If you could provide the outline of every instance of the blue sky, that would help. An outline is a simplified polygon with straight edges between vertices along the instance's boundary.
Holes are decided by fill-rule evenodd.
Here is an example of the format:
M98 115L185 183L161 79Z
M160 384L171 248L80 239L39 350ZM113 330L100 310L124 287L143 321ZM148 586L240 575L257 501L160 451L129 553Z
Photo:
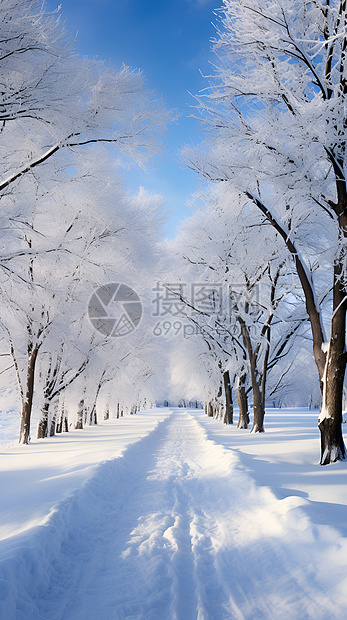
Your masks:
M210 39L214 36L216 17L212 12L221 4L216 0L62 0L62 14L68 31L73 35L77 35L77 51L81 54L111 62L117 69L122 64L143 70L149 87L162 95L168 108L181 110L179 121L169 127L166 143L167 148L164 157L155 159L155 170L146 174L137 168L126 174L126 182L133 191L140 184L152 191L163 195L171 212L166 228L169 236L174 235L178 221L192 212L185 204L188 197L198 186L199 180L193 172L182 168L176 160L180 145L199 141L199 123L188 117L193 112L194 100L189 92L194 94L207 85L207 81L200 75L211 73L209 62L212 58L210 50ZM57 7L56 0L47 0L47 7L51 11Z

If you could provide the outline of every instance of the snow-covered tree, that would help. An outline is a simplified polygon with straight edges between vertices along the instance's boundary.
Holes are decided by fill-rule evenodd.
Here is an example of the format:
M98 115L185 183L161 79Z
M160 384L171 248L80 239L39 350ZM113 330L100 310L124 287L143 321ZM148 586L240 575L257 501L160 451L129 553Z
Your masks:
M239 212L239 197L237 192L225 191L224 186L215 188L204 196L204 208L196 212L182 227L181 234L175 243L176 251L186 265L185 275L192 282L206 282L206 289L216 296L214 307L208 308L205 299L205 307L200 310L191 302L192 320L197 322L204 337L209 343L210 355L216 357L223 375L231 370L239 379L239 399L241 406L241 418L247 419L247 410L245 400L245 381L248 373L253 396L253 407L254 411L253 432L262 432L265 410L266 388L269 373L288 353L303 322L302 302L292 289L295 283L290 262L274 231L269 227L264 233L258 213L245 215ZM222 305L219 295L224 297ZM243 428L247 423L241 422Z
M99 142L116 146L125 156L129 155L141 162L158 148L158 136L162 131L163 122L167 117L161 102L145 89L142 73L123 67L118 73L100 61L79 58L74 52L72 40L67 34L57 15L47 13L44 3L39 0L3 0L0 7L0 80L2 85L0 97L0 120L1 126L0 143L3 164L0 182L0 197L13 190L17 182L60 151L73 150L87 144Z
M108 156L99 149L95 161L95 149L91 149L76 159L78 165L74 173L63 168L57 170L52 161L36 172L35 179L29 176L21 186L21 191L26 186L25 209L17 193L17 215L11 218L6 234L7 254L6 259L7 271L0 270L1 280L2 329L9 342L22 398L22 419L20 442L29 442L31 414L35 386L42 412L39 428L39 438L54 433L58 400L70 385L79 379L80 401L85 390L82 385L89 364L93 370L88 381L88 391L82 399L89 403L88 421L93 420L98 394L103 384L115 375L122 359L132 356L139 345L138 336L131 342L125 343L115 337L109 339L95 331L87 317L88 301L95 289L110 282L124 282L132 286L142 294L152 286L153 273L156 269L156 245L160 230L159 210L163 200L142 190L135 196L129 195L124 188L114 165Z
M140 229L145 230L151 220L153 232L157 230L150 210L145 206L147 199L144 192L136 199L110 192L106 199L109 212L102 211L97 194L108 188L110 181L106 170L112 170L111 159L101 157L96 145L111 145L119 157L132 159L143 165L147 158L158 150L163 127L168 118L161 101L146 89L141 72L123 67L118 73L100 61L78 58L73 49L73 44L59 18L59 11L49 15L43 2L32 0L4 0L0 7L0 78L2 86L0 97L0 145L3 165L0 181L0 194L2 229L0 260L1 279L3 284L2 299L8 306L2 317L2 327L9 340L22 396L22 419L21 442L28 442L35 375L39 353L45 357L46 373L41 369L40 376L45 376L43 411L47 414L41 432L46 435L49 404L83 371L90 356L90 336L78 347L66 345L71 339L71 329L76 331L71 341L81 340L82 329L77 318L82 316L82 291L87 270L89 285L100 283L100 274L115 273L104 266L114 260L111 240L117 235L118 246L130 262L127 246ZM94 174L92 190L81 204L76 187L76 177L87 189L90 172L99 158L100 175ZM134 260L148 245L143 234L143 248L132 245ZM116 202L121 202L120 228L116 228ZM55 282L52 276L58 269L61 279ZM95 204L99 205L99 215L95 217ZM75 323L70 319L75 305ZM130 216L124 216L126 202ZM51 350L42 350L45 341Z
M292 257L304 294L313 337L313 350L322 392L322 405L319 421L321 436L321 465L345 458L346 453L342 435L342 395L346 364L345 333L347 302L345 283L347 212L346 165L346 107L347 85L346 50L347 32L347 8L344 0L306 2L302 0L256 0L250 3L245 0L225 0L221 12L221 21L214 47L217 57L214 75L210 79L210 88L199 99L199 106L211 135L199 149L187 149L184 156L188 165L210 180L236 186L248 210L252 207L260 212L266 222L274 227ZM326 299L329 289L332 293L332 309L328 321L322 321L321 301ZM327 292L320 277L321 268L325 271L330 265L330 282Z

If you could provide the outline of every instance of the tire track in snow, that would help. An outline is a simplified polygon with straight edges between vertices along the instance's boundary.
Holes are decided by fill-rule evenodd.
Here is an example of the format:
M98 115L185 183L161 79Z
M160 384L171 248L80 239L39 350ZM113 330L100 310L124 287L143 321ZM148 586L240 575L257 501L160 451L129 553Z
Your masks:
M212 550L211 543L208 533L204 526L204 540L209 542L200 549L205 559L203 572L198 570L199 558L193 541L194 531L192 526L201 510L200 506L206 498L203 492L204 483L199 487L195 482L205 478L211 458L210 452L213 445L206 437L198 423L187 412L177 412L170 422L170 427L158 453L157 464L150 478L159 479L165 483L166 511L172 510L176 522L165 535L170 537L174 550L170 566L170 573L173 579L171 614L169 618L174 620L203 619L218 620L231 617L224 607L225 596L218 583L213 558L207 559ZM202 601L201 590L207 588L207 601Z
M168 615L171 581L166 574L170 549L162 533L171 525L170 516L162 512L158 484L146 480L156 461L156 451L166 433L166 429L171 416L162 422L149 435L128 448L122 457L109 462L100 468L100 474L86 485L84 497L76 497L75 505L69 518L70 525L67 539L52 567L51 584L45 595L38 603L40 618L52 620L99 620L129 618L161 618L161 612ZM130 544L131 533L136 529L137 533ZM90 501L96 509L90 513ZM146 531L145 537L140 533Z
M174 412L146 437L129 447L122 457L101 465L97 474L71 499L63 503L58 512L67 529L66 538L57 551L48 576L48 586L44 584L23 612L25 620L176 620L271 619L292 620L342 618L346 617L324 593L323 575L317 572L318 555L315 551L315 540L321 533L308 531L310 525L300 507L300 498L276 499L269 489L258 486L244 471L235 453L209 440L201 425L193 416L181 410ZM327 528L322 533L327 536L326 547L331 545L333 532Z

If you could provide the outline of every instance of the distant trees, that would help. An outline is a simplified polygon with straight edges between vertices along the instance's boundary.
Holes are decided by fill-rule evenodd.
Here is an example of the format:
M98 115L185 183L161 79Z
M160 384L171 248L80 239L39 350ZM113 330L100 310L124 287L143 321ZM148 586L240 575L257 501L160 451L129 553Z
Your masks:
M342 395L346 364L345 339L347 302L346 291L346 240L347 218L346 163L346 103L347 87L346 42L347 6L343 0L307 2L286 0L276 3L270 1L224 0L214 51L217 57L214 76L210 76L210 86L206 93L198 98L198 106L210 133L205 143L196 149L187 148L184 155L187 165L211 181L236 188L241 197L241 208L257 210L263 216L263 221L274 228L292 258L304 295L313 338L313 351L321 386L322 402L319 424L321 435L321 465L345 458L346 454L342 436ZM329 324L322 319L322 303L331 292L332 302ZM325 278L328 270L330 279L327 288Z
M192 290L200 291L200 301L197 294L180 298L190 310L189 320L199 327L198 334L191 338L187 347L191 347L193 338L201 343L200 360L206 356L210 358L210 364L219 369L210 401L206 409L208 414L219 416L219 407L223 387L225 392L224 411L230 410L230 395L228 387L232 376L231 388L237 377L238 397L240 408L239 426L247 429L248 421L247 392L251 390L254 414L252 432L264 431L265 398L268 379L276 365L285 372L287 360L292 358L291 351L296 336L301 333L305 319L302 300L299 295L291 264L273 230L263 230L262 221L257 213L245 215L238 213L239 194L223 187L214 188L203 196L203 207L182 225L180 234L173 244L174 251L180 259L176 267L177 274L191 284ZM276 383L281 383L278 375Z

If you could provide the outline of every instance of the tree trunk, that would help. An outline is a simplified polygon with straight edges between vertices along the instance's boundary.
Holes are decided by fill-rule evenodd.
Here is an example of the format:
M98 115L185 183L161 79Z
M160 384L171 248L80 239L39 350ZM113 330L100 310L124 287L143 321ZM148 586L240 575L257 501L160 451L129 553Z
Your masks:
M53 403L54 404L50 403L51 407L53 407L53 414L49 422L49 437L51 437L55 436L56 432L56 427L58 408L58 403L56 399Z
M253 433L260 432L264 432L264 420L265 410L263 406L263 401L262 394L255 376L254 378L252 375L253 399L253 410L254 414L253 425L251 432Z
M28 444L30 439L30 430L32 407L34 388L35 369L39 347L34 347L29 357L27 372L26 391L24 399L22 401L22 410L19 443L24 444Z
M217 395L213 398L211 402L212 416L215 419L223 419L224 416L223 413L224 406L222 402L221 403L221 399L223 392L223 388L222 381L219 386Z
M262 375L261 389L262 399L262 408L265 413L265 402L266 388L266 384L268 369L268 364L270 349L270 328L269 326L267 336L268 340L265 351L263 364Z
M239 378L238 395L239 417L238 424L238 428L243 429L247 429L250 421L249 417L248 406L248 402L245 385L246 375L244 375Z
M232 390L230 380L230 375L228 370L223 373L223 377L225 396L225 407L224 420L223 420L225 424L233 424L233 411Z
M88 420L89 425L97 425L97 403L99 394L102 387L102 380L104 376L104 371L101 376L100 380L98 384L94 400L89 416L89 422Z
M105 408L104 415L104 420L109 420L109 405L107 404Z
M56 434L61 434L63 430L63 419L60 413L60 416L59 416L56 428Z
M68 420L67 413L66 413L64 401L61 404L60 409L60 413L58 418L58 422L56 428L56 433L68 432Z
M78 407L77 414L77 418L75 426L75 429L83 429L83 425L84 405L84 398L80 400Z
M262 378L257 369L257 355L253 348L248 328L244 320L238 316L237 318L241 326L243 340L249 357L251 378L253 397L253 407L254 413L253 426L251 432L253 433L260 432L264 432L264 417L265 413L264 402L264 398L261 391Z
M340 278L341 274L341 268L338 264L334 269L335 282L333 294L333 306L334 310L332 321L331 337L328 350L326 354L326 363L322 382L323 386L322 395L322 405L318 423L321 435L321 466L346 458L346 452L342 432L342 410L343 388L346 366L345 335L347 302Z
M37 439L42 439L47 437L48 435L48 421L49 405L49 401L45 399L42 409L42 414L38 427L37 435Z
M90 412L88 413L86 413L86 423L90 426L97 425L97 417L96 404L95 402Z

